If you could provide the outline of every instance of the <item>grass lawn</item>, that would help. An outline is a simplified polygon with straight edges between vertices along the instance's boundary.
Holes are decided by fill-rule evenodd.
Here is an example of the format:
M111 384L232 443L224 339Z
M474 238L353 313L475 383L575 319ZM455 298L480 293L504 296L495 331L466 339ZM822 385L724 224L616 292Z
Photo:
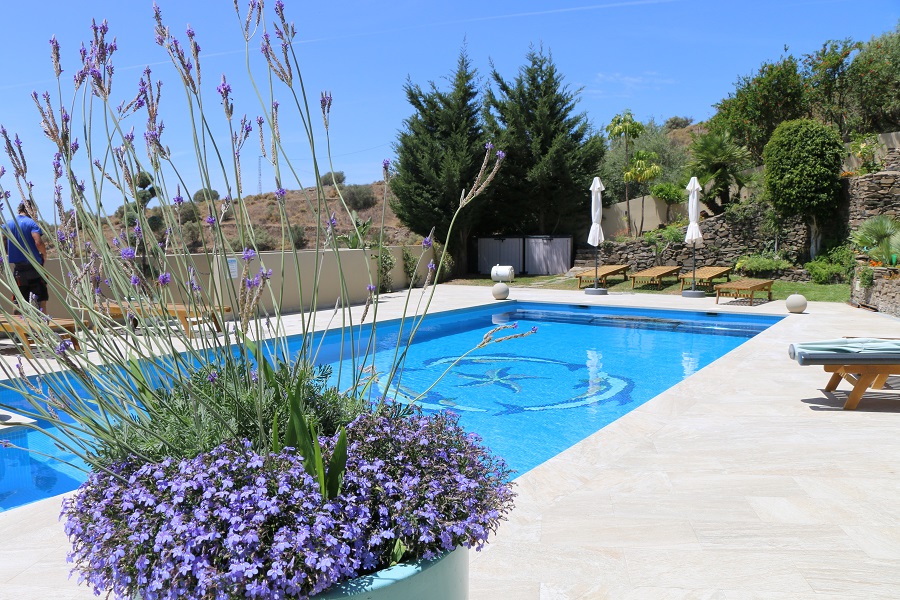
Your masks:
M795 293L803 294L808 301L848 302L850 298L850 284L822 284L781 281L776 280L772 288L773 298L782 300ZM577 289L577 279L563 275L550 275L548 276L517 276L510 285L511 288L534 288L573 290ZM630 279L623 281L616 275L607 282L609 291L677 295L681 295L681 286L679 281L669 278L663 281L663 288L658 291L654 285L640 286L632 289ZM468 278L458 278L445 283L449 284L491 286L495 283L487 276L476 276ZM733 276L732 280L743 278Z

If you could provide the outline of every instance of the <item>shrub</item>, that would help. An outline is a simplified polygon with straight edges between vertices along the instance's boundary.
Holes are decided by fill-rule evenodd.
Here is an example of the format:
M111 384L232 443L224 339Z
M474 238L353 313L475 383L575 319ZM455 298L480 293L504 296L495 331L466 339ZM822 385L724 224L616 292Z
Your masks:
M860 285L864 288L871 288L874 283L874 268L867 266L860 268L858 273Z
M873 133L863 134L857 133L853 135L850 145L850 152L862 162L856 172L857 175L862 175L879 172L882 168L882 162L876 158L879 150L883 145L879 142L877 134Z
M350 209L358 211L370 208L376 204L376 197L371 185L350 185L342 188L341 193L345 202Z
M418 256L413 255L407 246L403 246L402 250L403 270L410 287L414 287L418 284L419 277L417 270L419 260Z
M291 225L290 229L293 242L293 249L302 249L306 244L306 236L304 228L300 225Z
M819 284L825 284L848 281L851 277L856 263L855 254L850 246L845 244L831 249L825 254L818 257L813 261L807 263L803 266L810 274L812 281Z
M791 268L793 265L785 259L773 253L759 253L761 254L748 255L740 257L736 264L736 269L741 272L748 274L760 274L769 273Z
M340 171L334 172L329 171L320 177L319 181L321 186L332 186L336 183L338 185L343 185L345 182L345 176L344 172Z
M205 204L219 200L219 194L216 190L209 188L201 188L192 197L194 203L199 204Z
M372 256L377 260L378 290L383 293L392 292L393 284L391 272L395 265L395 259L389 248L381 245L378 249L378 253Z

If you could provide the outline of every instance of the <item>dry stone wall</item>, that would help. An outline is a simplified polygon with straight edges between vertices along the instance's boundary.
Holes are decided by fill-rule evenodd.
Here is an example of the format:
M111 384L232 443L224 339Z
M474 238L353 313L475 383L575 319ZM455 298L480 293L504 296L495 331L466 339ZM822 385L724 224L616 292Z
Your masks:
M896 316L900 316L900 269L880 267L871 268L864 264L857 268L853 283L851 285L851 303ZM867 272L870 277L863 276Z
M849 207L849 223L851 231L855 229L865 220L876 215L889 215L900 219L900 153L895 153L896 148L891 150L896 164L892 163L893 170L885 170L871 174L849 178L848 183Z

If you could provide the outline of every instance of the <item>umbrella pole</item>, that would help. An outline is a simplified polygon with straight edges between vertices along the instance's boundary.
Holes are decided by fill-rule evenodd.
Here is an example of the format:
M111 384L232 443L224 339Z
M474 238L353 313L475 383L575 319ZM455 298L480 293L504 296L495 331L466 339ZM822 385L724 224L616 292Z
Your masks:
M594 290L598 289L598 272L599 250L599 245L595 249L595 275Z
M692 279L692 291L696 290L695 289L696 277L696 244L692 244L692 266L693 270Z

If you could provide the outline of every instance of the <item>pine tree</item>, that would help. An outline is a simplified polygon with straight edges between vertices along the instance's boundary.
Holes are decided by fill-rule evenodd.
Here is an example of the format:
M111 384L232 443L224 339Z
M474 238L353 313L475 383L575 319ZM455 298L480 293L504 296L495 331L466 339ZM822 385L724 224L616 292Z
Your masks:
M390 205L402 222L413 231L425 237L434 227L436 238L445 242L459 270L465 273L467 266L467 239L472 233L483 204L483 199L474 202L462 211L454 224L453 240L447 239L451 221L460 201L462 191L475 180L484 156L484 139L476 74L463 48L459 57L456 70L451 77L451 90L444 92L431 81L427 91L408 81L405 87L406 97L416 112L406 120L394 148L397 156L396 173L391 180L391 190L395 196Z
M527 61L513 81L507 83L495 68L490 77L495 88L487 90L485 102L485 127L488 134L506 153L506 159L491 192L492 223L497 233L536 233L543 234L572 231L589 213L590 196L588 192L592 177L599 174L599 166L605 150L603 138L593 131L585 113L575 113L580 90L570 90L555 65L550 54L532 47L526 56Z

